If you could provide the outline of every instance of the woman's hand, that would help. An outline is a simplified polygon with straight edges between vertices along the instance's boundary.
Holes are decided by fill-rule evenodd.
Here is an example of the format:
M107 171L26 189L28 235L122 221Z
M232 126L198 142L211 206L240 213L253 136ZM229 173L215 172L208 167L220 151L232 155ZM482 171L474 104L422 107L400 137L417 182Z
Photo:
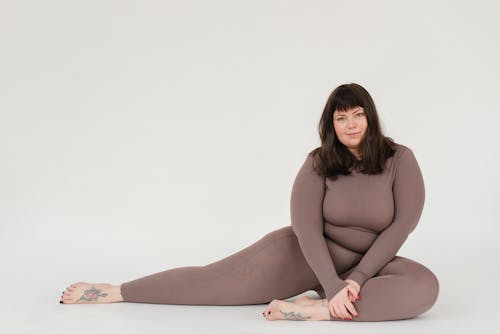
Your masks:
M352 319L351 314L358 317L358 313L354 307L350 299L349 294L353 296L357 296L357 293L351 283L341 290L330 300L329 304L329 308L330 312L335 318L340 317L345 320L346 319Z
M350 298L351 302L355 302L359 297L360 286L356 281L349 279L344 280L353 287L355 291L355 294L352 294L352 293L348 291L348 294Z

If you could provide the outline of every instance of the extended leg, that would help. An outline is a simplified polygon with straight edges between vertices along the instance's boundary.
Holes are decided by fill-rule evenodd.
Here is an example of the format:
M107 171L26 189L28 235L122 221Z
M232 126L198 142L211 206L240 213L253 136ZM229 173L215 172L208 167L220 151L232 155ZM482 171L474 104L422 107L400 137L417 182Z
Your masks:
M210 305L239 305L267 303L274 299L284 299L294 296L310 289L319 283L302 254L297 239L290 226L286 226L268 234L253 244L219 261L203 266L190 266L175 268L126 282L121 285L121 293L125 302L135 302L169 304Z

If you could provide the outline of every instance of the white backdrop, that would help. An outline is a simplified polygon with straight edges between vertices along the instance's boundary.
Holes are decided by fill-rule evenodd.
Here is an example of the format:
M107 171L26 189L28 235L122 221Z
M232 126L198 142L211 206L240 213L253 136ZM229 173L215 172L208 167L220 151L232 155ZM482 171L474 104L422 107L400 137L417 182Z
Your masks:
M499 313L496 286L498 242L499 154L498 114L500 5L495 1L188 1L0 1L0 255L2 263L3 298L0 302L1 332L87 332L91 322L95 332L123 332L180 330L254 332L271 326L273 332L304 332L303 325L324 332L341 327L347 331L382 329L393 332L440 326L468 333L472 328L493 326L492 314ZM326 100L335 86L353 81L368 89L378 108L385 134L413 149L423 173L426 187L426 202L419 225L398 254L424 263L440 279L440 296L433 308L417 320L384 323L266 322L260 314L266 306L204 307L120 303L101 305L59 305L59 295L69 284L78 281L120 283L173 267L208 264L244 248L273 230L290 224L289 203L292 183L308 152L320 144L317 127Z

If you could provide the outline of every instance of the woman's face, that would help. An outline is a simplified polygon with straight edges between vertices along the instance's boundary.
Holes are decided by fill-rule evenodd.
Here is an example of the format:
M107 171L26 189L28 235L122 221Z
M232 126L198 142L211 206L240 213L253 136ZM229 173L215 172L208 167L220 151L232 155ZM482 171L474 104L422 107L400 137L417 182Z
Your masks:
M342 143L356 156L360 159L358 148L364 136L368 125L366 116L362 107L358 106L344 111L335 110L333 116L334 127L336 134L340 141Z

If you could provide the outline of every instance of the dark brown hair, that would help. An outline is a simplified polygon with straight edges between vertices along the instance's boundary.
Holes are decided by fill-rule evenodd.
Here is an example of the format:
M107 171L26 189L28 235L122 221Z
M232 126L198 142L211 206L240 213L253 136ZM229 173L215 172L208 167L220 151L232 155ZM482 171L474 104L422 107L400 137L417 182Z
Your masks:
M309 153L314 159L315 163L315 169L319 174L327 177L332 180L336 180L339 174L346 175L350 174L352 169L356 169L365 174L378 174L382 172L387 159L393 156L395 152L395 144L393 138L383 136L375 104L369 93L361 86L355 83L339 85L330 95L324 108L319 124L319 133L321 140L321 146L316 148ZM359 146L359 151L361 155L361 160L358 160L344 144L340 142L336 134L333 123L333 115L335 111L344 111L357 107L363 107L367 120L367 128L363 138Z

